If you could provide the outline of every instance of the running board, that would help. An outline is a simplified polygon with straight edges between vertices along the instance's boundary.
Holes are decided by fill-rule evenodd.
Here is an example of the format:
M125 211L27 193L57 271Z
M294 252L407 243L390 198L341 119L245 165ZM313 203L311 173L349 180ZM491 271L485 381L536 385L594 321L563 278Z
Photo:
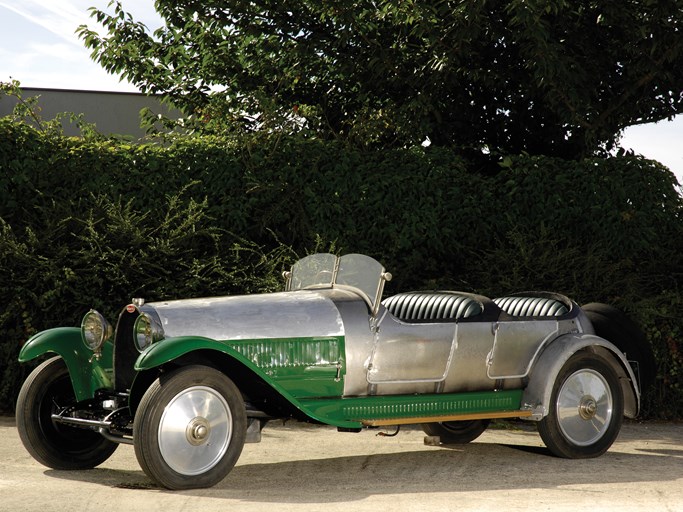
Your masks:
M532 410L516 410L512 411L503 411L448 415L399 418L376 419L360 420L364 426L370 426L374 427L413 424L455 421L462 421L482 419L522 418L532 416Z

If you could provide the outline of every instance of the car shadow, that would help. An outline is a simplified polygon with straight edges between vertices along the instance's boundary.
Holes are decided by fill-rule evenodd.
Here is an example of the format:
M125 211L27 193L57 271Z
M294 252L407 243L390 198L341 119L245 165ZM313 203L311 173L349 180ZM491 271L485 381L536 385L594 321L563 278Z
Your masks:
M571 460L552 457L543 447L475 442L467 445L433 447L395 453L360 455L275 462L239 463L222 482L211 488L177 492L187 495L252 502L281 503L322 503L351 502L372 496L448 492L472 492L554 488L567 486L677 480L682 477L681 450L644 450L637 454L611 451L596 459ZM92 470L71 472L48 470L44 474L55 478L86 481L112 487L165 493L170 492L156 486L140 471L99 468Z

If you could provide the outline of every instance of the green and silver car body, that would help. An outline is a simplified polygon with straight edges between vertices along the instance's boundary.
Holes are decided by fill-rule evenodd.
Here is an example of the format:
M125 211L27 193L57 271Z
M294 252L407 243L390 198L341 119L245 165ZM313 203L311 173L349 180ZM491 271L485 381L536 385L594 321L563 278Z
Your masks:
M141 402L147 411L151 386L181 368L199 365L223 372L239 390L249 428L245 440L257 441L268 418L293 418L318 422L353 431L368 426L417 424L458 425L498 418L521 418L544 423L565 412L564 396L573 396L556 383L576 356L600 358L600 367L570 374L567 385L597 386L597 391L584 391L569 419L558 422L578 447L591 443L574 424L588 421L610 426L598 417L602 401L597 395L607 395L605 413L636 417L640 398L636 376L624 353L610 341L596 335L589 319L579 306L562 295L530 292L494 299L466 293L446 291L400 293L381 301L385 282L392 278L379 263L368 256L317 254L301 259L286 275L286 290L276 293L152 302L136 299L122 309L114 329L96 312L89 312L80 328L57 328L37 334L24 345L18 358L23 362L51 352L61 358L67 368L75 400L50 413L53 422L96 431L112 442L137 443L134 426ZM188 445L202 444L202 436L208 426L195 418L188 420ZM602 367L619 381L617 386L599 375ZM152 475L166 486L179 489L174 480Z

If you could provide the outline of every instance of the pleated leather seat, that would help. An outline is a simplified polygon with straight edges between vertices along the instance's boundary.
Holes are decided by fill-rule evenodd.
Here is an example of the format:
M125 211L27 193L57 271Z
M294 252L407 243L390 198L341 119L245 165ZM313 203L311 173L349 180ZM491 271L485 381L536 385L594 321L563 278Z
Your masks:
M500 297L493 300L499 307L511 316L562 316L568 312L567 307L561 302L555 299L543 297Z
M404 321L433 320L461 319L476 315L482 312L482 307L480 303L470 297L454 293L442 292L406 292L389 297L383 301L383 305L388 309L391 314Z

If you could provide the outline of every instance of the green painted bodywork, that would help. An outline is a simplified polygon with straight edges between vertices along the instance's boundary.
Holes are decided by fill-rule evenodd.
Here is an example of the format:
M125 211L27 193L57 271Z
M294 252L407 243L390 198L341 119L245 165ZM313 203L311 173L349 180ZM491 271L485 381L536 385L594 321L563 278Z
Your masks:
M156 368L196 351L215 351L226 355L253 371L278 393L311 419L338 427L353 428L361 427L363 421L376 420L434 417L445 415L482 413L519 410L523 390L475 392L452 394L390 395L378 396L342 397L346 368L343 336L251 340L218 341L202 337L186 336L166 339L151 346L137 358L134 368L139 372ZM47 353L55 353L63 358L68 367L77 400L82 401L93 397L97 389L113 389L112 368L112 344L107 341L99 358L92 358L92 352L84 347L79 328L57 328L40 333L30 339L21 350L19 360L23 362Z
M93 358L93 352L84 345L81 336L81 329L74 327L61 327L40 332L29 339L22 348L18 358L20 362L26 362L48 353L58 354L66 363L77 401L93 398L96 390L105 388L113 390L113 344L108 341L103 345L101 355L97 358Z
M301 400L306 397L315 401L315 397L341 397L343 390L343 376L345 371L344 337L328 337L243 340L220 342L208 338L187 336L167 339L152 346L139 356L135 364L135 370L140 371L152 369L198 350L213 350L228 355L256 373L277 392L305 414L318 421L334 425L356 427L356 423L312 414Z
M141 354L135 364L135 370L139 371L154 368L197 350L214 350L224 353L237 360L256 373L278 390L282 390L294 397L322 397L341 396L343 389L343 381L341 377L345 372L344 349L344 337L325 337L219 341L201 337L184 336L171 338L155 344ZM339 372L340 378L336 378Z
M270 383L275 383L295 398L341 396L343 389L343 382L341 378L345 371L343 336L304 338L290 338L259 340L216 341L211 339L194 336L181 336L176 338L170 338L153 345L142 354L135 363L135 371L148 370L169 362L197 350L217 350L237 360ZM338 372L340 377L336 379Z
M337 399L304 400L306 409L320 416L336 416L352 421L379 420L465 414L473 414L519 410L521 402L523 390L516 390L472 392L449 394L393 395L356 397Z

